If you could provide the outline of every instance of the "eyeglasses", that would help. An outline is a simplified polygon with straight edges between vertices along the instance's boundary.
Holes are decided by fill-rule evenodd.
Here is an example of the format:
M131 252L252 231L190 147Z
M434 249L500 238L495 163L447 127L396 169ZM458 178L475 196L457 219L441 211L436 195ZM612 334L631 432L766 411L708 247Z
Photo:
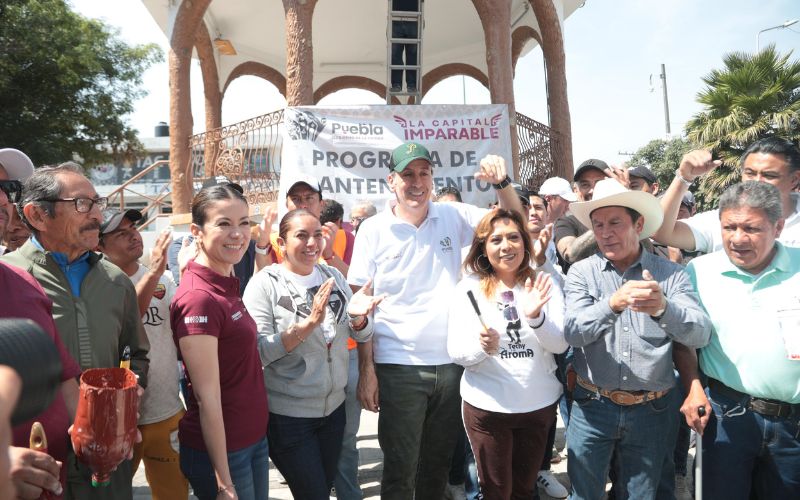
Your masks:
M18 203L21 198L23 187L22 183L17 180L0 180L0 191L6 194L8 200L12 203Z
M75 210L80 213L89 213L96 204L97 208L101 211L105 210L108 205L108 197L99 197L94 199L88 198L64 198L40 200L37 201L58 202L74 202Z

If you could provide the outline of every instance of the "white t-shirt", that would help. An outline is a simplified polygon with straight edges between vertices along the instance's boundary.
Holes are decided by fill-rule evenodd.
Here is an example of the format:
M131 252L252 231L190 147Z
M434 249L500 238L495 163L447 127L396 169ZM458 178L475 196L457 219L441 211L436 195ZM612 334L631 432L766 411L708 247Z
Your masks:
M555 375L556 365L553 354L565 351L568 345L564 338L564 302L562 289L555 278L551 289L551 300L543 307L544 317L535 318L534 324L542 323L536 330L530 326L522 310L523 287L519 285L510 291L501 285L492 300L487 299L479 287L479 279L475 276L468 276L458 284L452 295L449 314L448 352L454 362L466 366L461 383L461 397L469 403L482 410L505 413L525 413L545 407L555 402L562 392L562 387ZM496 330L500 335L500 348L498 354L490 356L481 349L479 336L482 326L465 292L472 290L487 326Z
M692 232L695 240L695 250L706 253L721 250L723 247L718 209L697 214L681 221L688 225ZM790 193L790 197L795 201L795 212L785 219L785 225L778 239L783 245L794 247L800 247L800 193Z
M178 358L171 328L169 306L176 290L173 280L162 274L156 287L147 312L142 318L150 346L149 356L148 386L144 393L140 407L139 425L155 423L168 419L184 408L180 399ZM129 278L136 285L148 270L145 266L139 265L137 272Z
M472 243L475 226L489 210L461 203L429 203L428 215L419 228L398 218L393 213L394 202L387 205L387 209L364 221L359 229L347 278L352 285L363 286L369 278L373 279L374 295L388 294L375 311L374 320L373 350L375 362L408 365L438 365L451 363L447 350L447 312L450 299L460 276L461 250Z

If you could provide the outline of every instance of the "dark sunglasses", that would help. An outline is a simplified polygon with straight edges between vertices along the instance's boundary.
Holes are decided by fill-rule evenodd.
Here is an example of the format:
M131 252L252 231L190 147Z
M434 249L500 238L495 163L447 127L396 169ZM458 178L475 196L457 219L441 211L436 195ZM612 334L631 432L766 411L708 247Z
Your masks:
M8 199L12 203L18 203L21 198L23 187L22 183L17 180L0 180L0 190L5 193Z

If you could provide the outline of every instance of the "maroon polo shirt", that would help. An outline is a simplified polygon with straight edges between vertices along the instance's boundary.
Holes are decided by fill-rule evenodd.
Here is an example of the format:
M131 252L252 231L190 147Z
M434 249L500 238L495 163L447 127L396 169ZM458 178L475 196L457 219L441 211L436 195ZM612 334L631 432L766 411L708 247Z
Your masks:
M0 301L0 318L19 318L30 319L40 326L54 342L60 355L62 366L61 382L78 376L81 372L80 367L69 354L58 335L52 315L52 301L48 298L38 282L27 272L4 263L0 263L0 288L3 292L3 297ZM42 422L48 442L48 453L57 460L66 463L67 449L69 442L67 431L71 421L60 389L54 400L46 410L32 419L13 428L13 446L29 448L30 429L35 421ZM61 467L61 484L66 485L66 467Z
M251 446L266 435L268 416L267 400L262 367L257 348L257 325L247 311L239 295L239 279L234 277L225 277L204 266L190 262L182 277L178 288L170 307L170 318L174 339L180 356L180 338L190 335L212 335L218 339L218 358L222 408L227 448L228 453ZM187 369L188 392L187 411L179 425L179 439L182 444L194 449L206 451L201 429L198 405Z

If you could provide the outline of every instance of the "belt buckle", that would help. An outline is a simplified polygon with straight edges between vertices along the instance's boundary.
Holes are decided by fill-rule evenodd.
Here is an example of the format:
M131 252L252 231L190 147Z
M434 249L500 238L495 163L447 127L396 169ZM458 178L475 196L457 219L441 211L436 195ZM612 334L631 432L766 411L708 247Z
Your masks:
M618 390L614 390L609 393L609 399L616 404L624 406L628 406L633 405L638 403L638 398L626 391Z

